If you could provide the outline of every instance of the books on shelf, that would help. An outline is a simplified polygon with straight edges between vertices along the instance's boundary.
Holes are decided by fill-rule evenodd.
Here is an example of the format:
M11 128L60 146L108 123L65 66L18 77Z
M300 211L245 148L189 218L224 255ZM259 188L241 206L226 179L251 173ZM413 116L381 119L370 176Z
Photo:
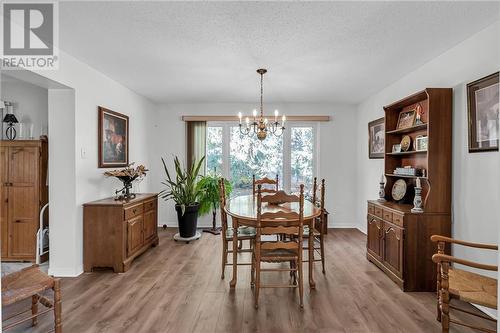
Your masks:
M398 167L394 170L393 174L395 175L412 176L420 176L422 173L421 169L417 168L409 167Z

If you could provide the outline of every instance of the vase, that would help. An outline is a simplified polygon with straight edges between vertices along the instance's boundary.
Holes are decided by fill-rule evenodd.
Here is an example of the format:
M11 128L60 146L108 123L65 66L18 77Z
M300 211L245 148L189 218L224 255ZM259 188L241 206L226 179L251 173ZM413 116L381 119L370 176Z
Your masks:
M199 207L199 203L190 206L186 206L184 214L182 215L181 205L175 205L176 213L177 211L179 235L183 238L190 238L195 236L197 228L197 220Z

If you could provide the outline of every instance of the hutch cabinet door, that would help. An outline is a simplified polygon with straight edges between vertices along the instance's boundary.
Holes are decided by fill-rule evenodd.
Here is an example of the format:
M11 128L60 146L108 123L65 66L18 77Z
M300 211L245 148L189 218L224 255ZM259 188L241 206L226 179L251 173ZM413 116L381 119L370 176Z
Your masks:
M127 256L131 256L133 254L142 247L144 242L143 223L143 216L141 215L127 221Z
M369 252L380 260L382 257L382 247L381 243L382 235L382 221L372 216L368 215L367 226L367 248Z
M38 227L38 218L37 214L38 210L36 205L37 201L36 188L33 186L16 186L14 185L9 187L8 217L9 239L9 256L18 257L32 257L35 255L36 239L36 234Z
M37 186L37 180L39 156L39 150L35 147L11 147L9 150L9 182L19 186Z
M148 240L155 236L157 227L157 212L156 210L152 210L145 213L144 214L144 240Z
M402 278L403 262L403 235L404 231L403 229L389 223L384 223L383 259L385 265L398 276Z
M2 257L7 257L8 253L8 236L9 238L8 229L8 176L8 148L4 147L0 147L0 207L1 247L1 251Z

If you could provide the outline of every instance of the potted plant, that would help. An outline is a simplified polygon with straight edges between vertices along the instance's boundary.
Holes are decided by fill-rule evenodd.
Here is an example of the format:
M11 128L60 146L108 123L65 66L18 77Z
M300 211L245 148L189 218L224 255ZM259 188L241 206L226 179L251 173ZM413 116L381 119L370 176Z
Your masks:
M205 176L200 180L199 185L203 191L202 200L201 198L199 212L201 216L212 212L212 228L203 230L203 231L212 233L216 235L220 233L220 226L218 229L216 226L216 211L220 206L220 199L219 182L220 176L216 174L215 169L212 174ZM229 196L232 190L232 187L229 181L225 179L224 182L227 197Z
M196 235L198 213L200 207L200 203L204 190L199 185L199 175L200 169L204 161L205 157L201 158L198 162L194 161L191 167L188 169L182 167L178 157L174 157L174 164L176 175L173 179L170 174L163 158L162 161L167 178L161 183L167 187L160 194L161 198L168 200L172 199L175 203L175 208L177 213L179 233L181 238L190 238Z

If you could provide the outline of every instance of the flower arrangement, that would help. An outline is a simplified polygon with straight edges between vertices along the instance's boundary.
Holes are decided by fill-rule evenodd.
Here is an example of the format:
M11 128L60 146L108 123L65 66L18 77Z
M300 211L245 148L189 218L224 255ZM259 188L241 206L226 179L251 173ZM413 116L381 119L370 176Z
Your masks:
M136 180L142 180L146 176L146 172L149 171L144 165L140 165L135 168L133 167L134 163L130 163L126 168L108 171L103 174L108 177L115 177L123 182L123 188L115 191L115 200L127 200L135 197L135 193L130 193L130 189L132 188L132 182Z

